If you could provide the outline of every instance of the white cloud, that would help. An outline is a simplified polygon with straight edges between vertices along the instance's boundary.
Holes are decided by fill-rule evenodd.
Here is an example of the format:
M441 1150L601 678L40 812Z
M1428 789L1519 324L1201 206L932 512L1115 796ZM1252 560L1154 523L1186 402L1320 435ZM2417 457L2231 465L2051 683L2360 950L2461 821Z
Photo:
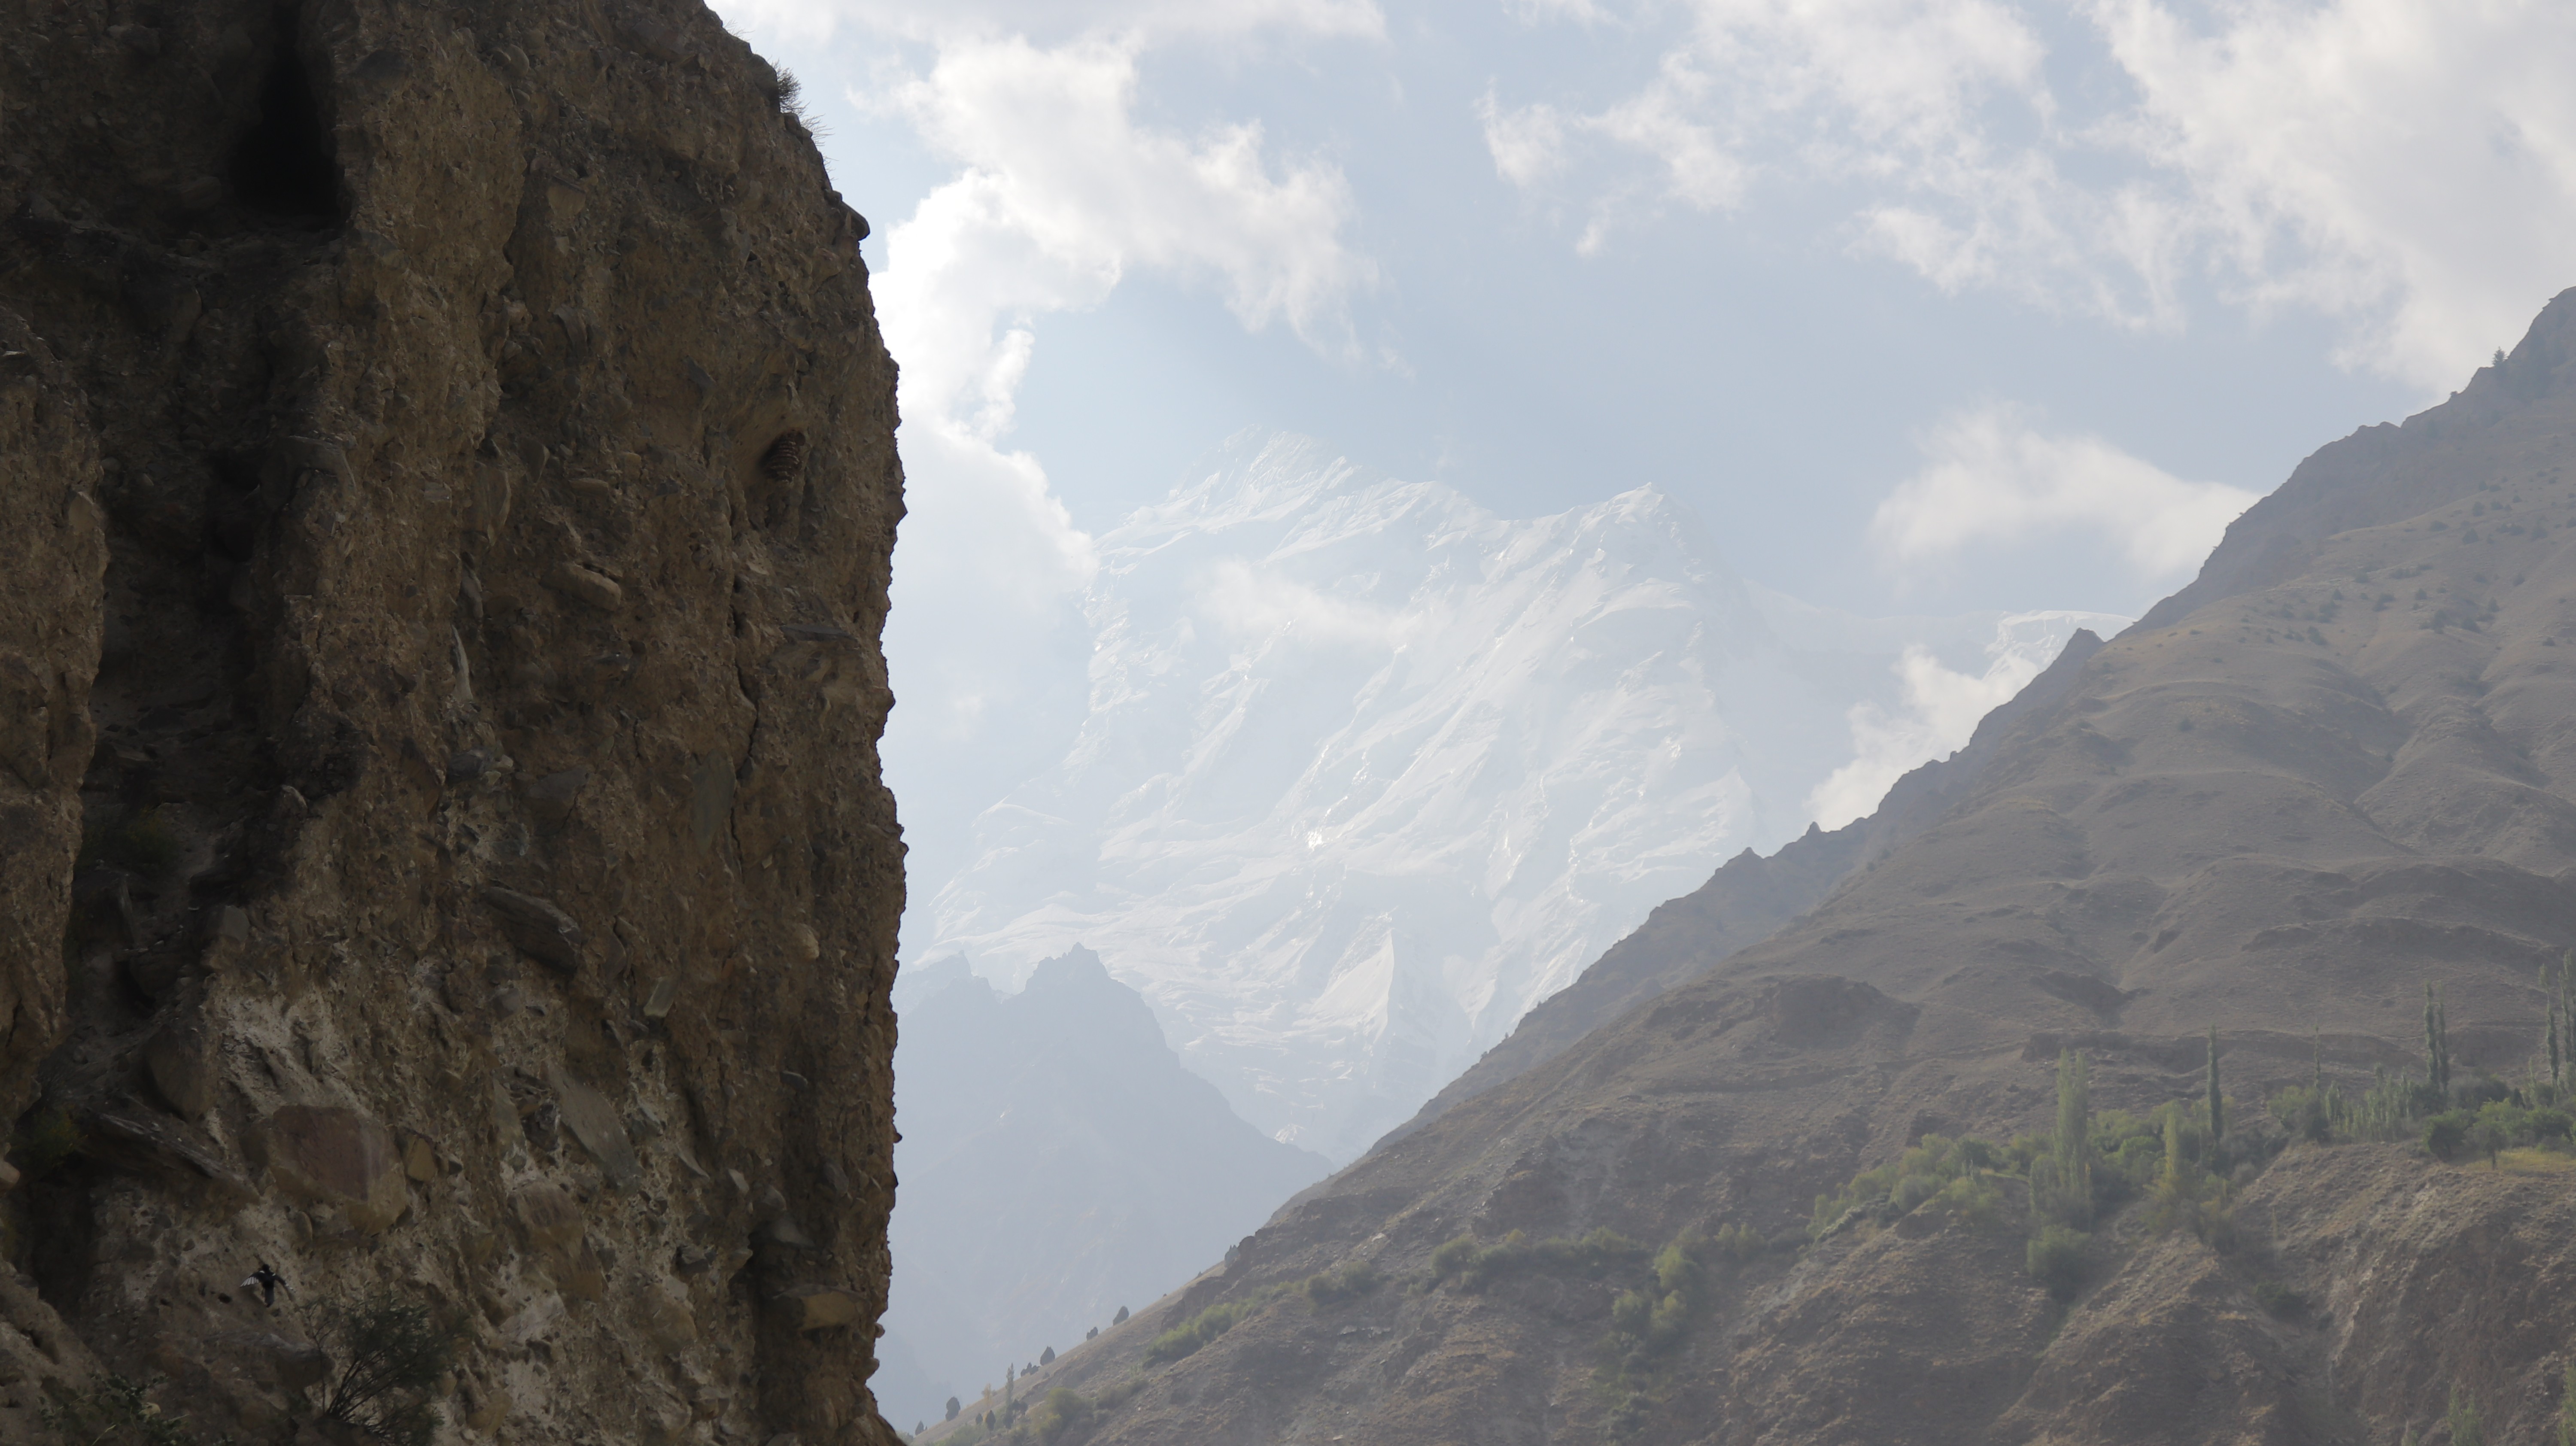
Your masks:
M2440 390L2517 334L2542 300L2576 279L2561 240L2576 224L2576 7L2533 0L2244 0L2208 7L2142 0L1691 0L1686 34L1665 36L1652 69L1620 96L1511 109L1489 94L1481 112L1499 173L1530 190L1569 170L1591 187L1583 248L1640 213L1640 196L1705 209L1737 205L1763 176L1850 187L1856 248L1899 261L1945 289L1990 288L2134 327L2181 328L2195 278L2259 316L2294 307L2344 323L2340 362ZM1543 119L1570 142L1543 171L1493 140ZM1629 44L1630 30L1588 26L1586 32Z
M949 43L930 72L897 88L888 100L933 150L965 166L964 174L931 195L908 227L921 227L904 255L890 237L887 305L900 310L932 287L997 313L1083 308L1103 301L1130 264L1215 278L1239 321L1255 330L1283 320L1314 345L1345 345L1347 296L1375 282L1375 268L1341 239L1355 206L1340 170L1319 160L1277 165L1265 155L1259 123L1225 125L1191 138L1142 126L1136 121L1138 42L1131 38L1081 40L1048 50L1015 38ZM954 307L944 307L939 330L909 335L908 370L956 334ZM904 267L925 264L946 274L927 282L906 278ZM977 252L971 276L954 274L953 258Z
M1039 458L1006 447L1020 385L1037 357L1040 317L1100 305L1134 266L1209 279L1245 327L1284 323L1324 350L1347 349L1346 297L1375 280L1372 266L1343 242L1353 205L1339 171L1318 162L1281 163L1266 154L1258 125L1228 125L1183 137L1137 121L1138 39L1132 35L1041 48L1020 37L948 40L927 72L893 87L881 103L908 121L935 152L961 169L886 234L887 265L873 280L888 348L898 358L909 511L899 537L891 643L902 707L893 726L897 751L964 746L1023 707L1097 562L1092 543L1050 488Z
M1922 443L1925 465L1893 490L1872 515L1871 540L1901 563L1916 564L1946 560L1977 547L2024 544L2053 534L2092 532L2114 545L2141 580L2169 581L2197 564L2258 494L2221 484L2182 480L2093 436L2043 434L2006 406L1956 412L1940 421Z
M1499 174L1515 185L1528 189L1562 171L1567 163L1565 126L1556 108L1542 104L1506 111L1499 107L1490 86L1476 107L1484 138Z
M930 42L1022 36L1044 42L1112 36L1148 43L1191 38L1237 39L1268 32L1375 37L1384 34L1384 17L1374 0L935 0L730 0L722 8L729 17L782 34L822 40L846 26L878 35Z

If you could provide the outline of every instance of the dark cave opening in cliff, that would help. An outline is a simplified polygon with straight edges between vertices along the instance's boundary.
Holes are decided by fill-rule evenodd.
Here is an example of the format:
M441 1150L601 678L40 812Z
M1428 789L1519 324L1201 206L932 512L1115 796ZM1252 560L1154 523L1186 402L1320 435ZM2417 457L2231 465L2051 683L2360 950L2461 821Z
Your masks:
M261 86L256 123L234 148L228 168L234 196L246 209L307 224L331 225L341 220L339 170L311 80L296 44L300 16L291 9L280 16L275 53Z

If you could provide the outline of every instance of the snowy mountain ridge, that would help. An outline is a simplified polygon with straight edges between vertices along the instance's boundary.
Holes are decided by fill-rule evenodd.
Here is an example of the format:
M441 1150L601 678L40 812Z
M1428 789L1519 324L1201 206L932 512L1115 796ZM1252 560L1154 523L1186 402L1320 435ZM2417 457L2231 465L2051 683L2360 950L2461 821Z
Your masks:
M1785 843L1823 810L1864 811L1902 769L1963 742L1979 716L2043 667L2078 626L2113 632L2126 620L2078 612L1859 620L1743 583L1690 508L1647 487L1549 518L1500 519L1444 485L1378 477L1299 437L1241 436L1201 478L1099 538L1100 572L1085 606L1093 640L1088 719L1062 763L984 812L973 863L934 893L934 956L960 951L1005 983L1080 943L1147 997L1185 1060L1263 1131L1345 1161L1394 1125L1663 900L1695 887L1728 855Z

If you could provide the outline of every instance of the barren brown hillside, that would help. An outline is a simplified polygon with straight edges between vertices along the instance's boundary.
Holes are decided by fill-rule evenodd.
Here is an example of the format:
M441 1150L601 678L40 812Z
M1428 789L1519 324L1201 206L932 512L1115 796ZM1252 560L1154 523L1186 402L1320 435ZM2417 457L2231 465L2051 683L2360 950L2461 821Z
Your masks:
M2377 1066L2420 1072L2424 985L2442 987L2460 1071L2522 1071L2543 1036L2541 970L2576 934L2576 293L2554 301L2513 355L2442 407L2332 443L2235 525L2196 583L2083 663L2062 695L2001 727L1970 787L1791 926L1682 983L1376 1151L1284 1210L1224 1266L1015 1391L1107 1398L1057 1437L1121 1443L1672 1441L1676 1443L2377 1442L2438 1424L2455 1387L2484 1405L2490 1441L2544 1440L2576 1315L2570 1176L2441 1165L2410 1144L2289 1145L2259 1116L2275 1090L2324 1076L2357 1091ZM2061 1048L2093 1059L2093 1105L2140 1110L2197 1093L2210 1028L2248 1146L2228 1249L2146 1231L2133 1208L2099 1225L2085 1282L2062 1307L2024 1269L2022 1235L1927 1211L1808 1242L1815 1199L1931 1132L2007 1137L2048 1127ZM1605 1226L1652 1249L1694 1227L1737 1244L1712 1301L1663 1363L1609 1385L1602 1364L1614 1297L1646 1267L1560 1245L1552 1262L1477 1277L1432 1265L1443 1242L1575 1241ZM1155 1336L1230 1301L1242 1318L1180 1360L1146 1363ZM1374 1290L1265 1292L1361 1260L1375 1268Z

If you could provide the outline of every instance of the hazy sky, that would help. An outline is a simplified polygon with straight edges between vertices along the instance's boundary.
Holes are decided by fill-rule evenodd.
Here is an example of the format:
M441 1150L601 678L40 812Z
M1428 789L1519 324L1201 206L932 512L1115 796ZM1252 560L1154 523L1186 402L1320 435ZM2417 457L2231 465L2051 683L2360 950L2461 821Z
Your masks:
M1092 568L1091 539L1244 426L1303 431L1396 475L1440 478L1506 515L1550 513L1649 483L1695 506L1746 576L1808 600L1864 612L2063 607L2133 614L2186 578L2228 519L2323 441L2440 399L2576 275L2576 6L2443 0L2041 0L727 0L726 20L801 77L839 188L875 225L865 249L902 386L911 511L898 550L889 759L922 867L949 867L957 813L994 798L1069 736L1086 647L1070 608Z

